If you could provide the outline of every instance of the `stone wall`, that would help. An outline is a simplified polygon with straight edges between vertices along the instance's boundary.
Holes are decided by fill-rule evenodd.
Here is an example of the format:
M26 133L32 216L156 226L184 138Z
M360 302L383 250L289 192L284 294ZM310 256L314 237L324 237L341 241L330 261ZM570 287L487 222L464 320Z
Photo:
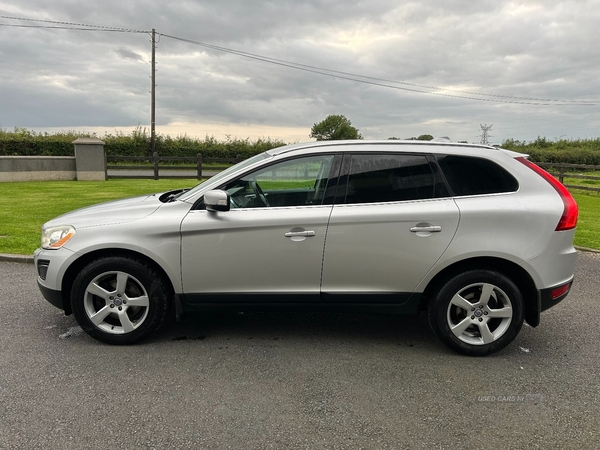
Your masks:
M67 156L0 156L0 182L31 181L58 180L73 180L77 179L76 163L76 158Z
M75 149L75 156L0 156L0 182L35 181L60 180L107 180L106 158L103 141L95 138L79 138L73 142Z

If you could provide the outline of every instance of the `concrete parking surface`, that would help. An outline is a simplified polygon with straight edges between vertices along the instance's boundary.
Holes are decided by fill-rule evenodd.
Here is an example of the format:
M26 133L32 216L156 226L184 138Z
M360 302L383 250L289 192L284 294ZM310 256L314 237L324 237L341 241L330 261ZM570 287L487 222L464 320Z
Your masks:
M542 324L536 329L525 326L514 343L498 354L483 358L462 357L449 351L433 336L424 319L362 315L291 313L214 314L200 315L182 325L171 323L150 340L136 346L116 347L98 343L80 331L72 317L66 317L42 298L36 286L33 265L0 261L0 448L128 448L292 449L511 448L597 448L600 437L600 347L599 306L600 254L580 253L574 287L568 299L542 315Z

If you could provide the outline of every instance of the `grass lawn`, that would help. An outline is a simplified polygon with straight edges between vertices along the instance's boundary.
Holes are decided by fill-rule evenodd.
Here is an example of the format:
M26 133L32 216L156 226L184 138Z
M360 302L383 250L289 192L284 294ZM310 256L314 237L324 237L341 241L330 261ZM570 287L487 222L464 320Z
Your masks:
M198 184L198 180L189 179L134 180L112 179L107 181L55 181L0 183L0 253L19 254L31 254L39 245L42 224L59 215L75 209L106 201L152 193L162 192L177 188L192 187Z
M582 172L581 175L594 176L599 177L599 180L588 180L584 179L570 178L566 175L564 179L565 184L571 186L570 190L579 206L579 217L575 240L575 244L584 247L596 249L600 249L600 193L590 191L578 190L573 186L580 186L600 188L600 177L600 172Z
M30 254L39 246L41 225L45 222L59 215L72 210L93 204L116 199L171 190L184 187L191 187L197 184L197 180L168 179L158 180L111 180L103 182L84 182L64 181L0 183L0 253L19 254ZM600 250L600 194L581 191L573 191L580 210L579 220L575 240L576 245Z
M583 191L573 191L573 195L579 207L579 216L575 239L575 245L596 249L600 249L600 194L590 193Z

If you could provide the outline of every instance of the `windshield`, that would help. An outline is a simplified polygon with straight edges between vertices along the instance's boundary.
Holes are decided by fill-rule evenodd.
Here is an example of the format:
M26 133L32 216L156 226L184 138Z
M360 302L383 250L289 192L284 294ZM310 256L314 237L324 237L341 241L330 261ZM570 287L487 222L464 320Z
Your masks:
M266 152L263 152L238 163L220 172L214 176L207 180L199 184L190 190L182 193L177 199L184 201L194 196L196 192L203 188L206 182L210 182L211 184L214 182L218 182L222 179L226 178L230 174L238 170L242 169L272 156Z

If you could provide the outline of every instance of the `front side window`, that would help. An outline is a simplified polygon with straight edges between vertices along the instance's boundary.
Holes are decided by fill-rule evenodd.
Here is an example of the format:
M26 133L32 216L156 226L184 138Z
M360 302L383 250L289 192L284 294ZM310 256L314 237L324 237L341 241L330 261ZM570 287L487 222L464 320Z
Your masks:
M318 205L322 204L333 160L333 155L318 155L293 159L274 164L246 175L225 185L222 189L228 192L231 198L231 208L252 208L296 206Z
M263 152L238 163L220 172L216 175L211 178L209 182L218 182L218 180L227 177L231 173L249 166L259 161L273 157L266 152ZM178 198L179 200L186 201L190 199L200 190L204 188L203 182L202 182L190 190L182 192Z
M345 199L345 203L357 203L390 202L423 199L428 199L440 196L439 191L443 184L437 181L431 165L425 155L397 154L365 154L363 155L353 155L351 159Z

